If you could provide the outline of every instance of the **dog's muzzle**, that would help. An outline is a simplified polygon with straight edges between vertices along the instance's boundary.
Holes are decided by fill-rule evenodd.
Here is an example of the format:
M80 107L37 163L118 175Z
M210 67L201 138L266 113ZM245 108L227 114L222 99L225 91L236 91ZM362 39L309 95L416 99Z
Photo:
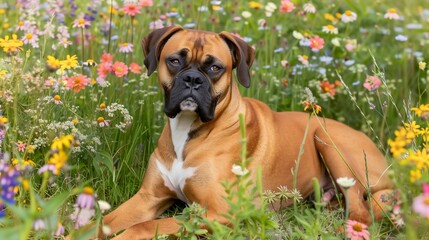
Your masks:
M175 78L172 88L170 90L166 90L165 95L165 112L168 117L173 118L181 111L189 111L196 112L200 117L201 121L206 122L212 120L214 117L214 112L216 104L216 98L213 98L211 92L211 85L210 80L206 75L195 69L190 69L178 73Z

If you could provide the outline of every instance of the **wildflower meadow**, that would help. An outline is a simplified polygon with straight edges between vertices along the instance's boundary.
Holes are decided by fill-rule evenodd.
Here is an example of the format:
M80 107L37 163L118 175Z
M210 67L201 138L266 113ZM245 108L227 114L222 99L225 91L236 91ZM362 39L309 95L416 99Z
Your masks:
M261 192L260 183L251 183L248 177L245 149L242 157L231 170L237 175L237 182L223 183L228 194L230 226L204 222L204 209L194 204L187 206L179 203L164 214L180 218L184 223L176 237L186 239L259 239L429 239L429 65L429 0L415 0L322 0L196 1L180 0L163 1L141 0L1 0L0 5L0 239L64 239L67 235L74 239L88 239L95 236L103 214L128 199L139 189L149 157L155 146L166 119L163 109L163 96L156 75L147 76L143 63L142 38L155 29L176 24L189 28L218 32L229 31L241 37L256 50L256 56L251 71L251 88L241 88L242 95L260 99L277 111L307 111L310 117L334 118L366 133L385 155L390 167L386 171L394 183L397 195L384 197L393 203L383 220L368 225L348 219L348 207L328 208L316 180L314 184L315 199L303 199L293 186L279 186L279 192ZM276 201L293 201L293 206L273 212ZM332 179L345 188L354 187L355 179ZM265 200L261 206L254 206L253 199L261 195ZM210 232L200 228L202 223L211 227ZM341 200L343 196L336 192L332 194ZM110 232L107 225L101 231Z

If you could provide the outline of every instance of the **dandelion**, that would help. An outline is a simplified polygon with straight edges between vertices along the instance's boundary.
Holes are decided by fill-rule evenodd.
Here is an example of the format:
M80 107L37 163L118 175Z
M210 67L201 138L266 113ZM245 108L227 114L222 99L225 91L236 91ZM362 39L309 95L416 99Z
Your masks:
M280 7L279 9L280 13L288 13L294 10L295 8L294 2L293 4L290 0L282 0L281 3Z
M134 3L126 3L123 8L120 9L126 14L132 17L134 17L141 12L140 10L141 6Z
M338 27L337 29L334 25L330 24L322 27L322 32L323 32L331 34L338 34Z
M353 22L357 20L357 14L349 10L345 11L341 16L341 21L342 21L346 23Z
M120 43L119 46L119 52L124 53L128 53L133 52L133 44L129 43Z
M61 97L58 95L56 95L52 98L54 99L54 103L58 105L58 104L62 104Z
M138 64L133 62L133 63L130 64L129 68L132 73L137 74L141 74L141 66Z
M90 79L85 75L79 74L71 77L67 77L66 80L67 82L65 86L66 88L71 89L76 93L80 91L81 90L85 89L85 87L90 83Z
M125 76L128 72L128 67L122 62L120 62L116 61L112 66L112 70L117 77L121 77Z
M347 189L355 185L356 182L354 178L342 177L338 178L337 177L336 181L339 185L345 189Z
M324 47L324 40L317 35L316 35L311 38L310 39L310 46L313 51L318 51Z
M425 71L426 66L426 62L421 61L417 64L419 65L419 69L423 71L424 69Z
M367 229L367 225L364 224L357 221L352 220L348 220L346 224L346 236L352 240L370 239L370 234Z
M82 16L74 20L73 23L72 27L75 28L82 28L82 29L90 26L90 21L86 20L83 15Z
M109 126L110 122L110 120L105 120L103 116L102 118L101 116L97 118L97 122L100 127L102 127Z
M61 68L62 70L69 69L73 69L77 67L79 63L77 59L77 56L75 55L69 56L71 55L67 55L65 60L60 61Z
M249 172L248 169L242 167L242 166L234 164L231 169L231 170L235 175L239 176L243 176L247 174Z
M400 17L396 11L397 10L393 8L389 8L391 9L388 9L387 13L385 13L384 17L385 19L394 20L399 20L400 18Z
M378 89L382 82L381 81L377 76L369 76L365 81L363 85L363 87L370 91L374 91Z

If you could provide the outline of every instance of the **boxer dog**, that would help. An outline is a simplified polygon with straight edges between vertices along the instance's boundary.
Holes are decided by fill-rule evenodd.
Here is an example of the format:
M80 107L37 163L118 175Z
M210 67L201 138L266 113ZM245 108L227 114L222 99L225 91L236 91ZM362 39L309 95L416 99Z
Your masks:
M158 234L175 234L179 229L179 222L174 218L156 219L178 199L187 203L196 202L206 209L207 220L216 220L227 225L228 221L221 215L229 209L225 199L226 193L221 183L228 181L232 182L237 177L231 170L233 165L240 162L241 139L239 117L240 113L244 116L248 142L247 146L248 154L252 159L248 168L252 170L260 166L262 172L262 182L264 190L276 191L279 186L293 187L293 177L290 170L295 168L301 144L309 117L307 113L293 112L274 112L265 104L255 99L242 97L234 77L234 68L239 83L246 87L250 85L249 69L254 59L254 49L238 37L226 32L218 34L204 31L183 29L177 25L153 31L142 41L145 57L144 63L150 76L157 68L159 81L164 93L164 110L168 120L161 134L156 148L151 156L140 190L131 198L103 218L103 223L110 227L112 234L124 229L125 231L115 237L121 239L149 239ZM350 218L369 224L371 220L369 210L371 205L377 219L382 217L382 195L391 192L391 184L385 173L388 167L383 156L372 141L364 134L334 120L312 118L310 124L299 167L296 186L303 197L309 197L313 192L312 178L317 178L325 190L333 185L330 176L334 179L341 177L353 177L360 183L348 189ZM367 187L370 186L371 204L368 204Z

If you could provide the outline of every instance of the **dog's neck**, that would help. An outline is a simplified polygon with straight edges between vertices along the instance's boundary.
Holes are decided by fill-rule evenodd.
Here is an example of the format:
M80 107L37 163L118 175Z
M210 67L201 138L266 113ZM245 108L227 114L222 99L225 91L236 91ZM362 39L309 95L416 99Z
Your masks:
M171 137L177 159L183 161L183 152L187 139L188 141L189 133L191 131L192 125L198 116L195 112L187 111L182 111L174 118L169 118L169 123L171 131Z

